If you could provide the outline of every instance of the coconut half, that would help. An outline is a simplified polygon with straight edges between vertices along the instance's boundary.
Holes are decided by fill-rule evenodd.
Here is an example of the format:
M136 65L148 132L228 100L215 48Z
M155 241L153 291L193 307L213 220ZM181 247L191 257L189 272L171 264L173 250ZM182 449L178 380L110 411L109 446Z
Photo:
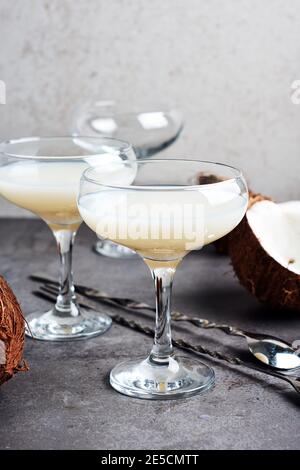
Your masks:
M277 204L269 200L261 200L251 205L241 223L231 234L229 240L229 252L234 269L241 283L254 295L261 301L277 307L284 307L300 311L300 201L293 201Z
M12 378L15 373L28 370L28 367L26 363L23 359L24 339L25 334L24 319L21 309L13 292L3 277L0 275L0 385Z

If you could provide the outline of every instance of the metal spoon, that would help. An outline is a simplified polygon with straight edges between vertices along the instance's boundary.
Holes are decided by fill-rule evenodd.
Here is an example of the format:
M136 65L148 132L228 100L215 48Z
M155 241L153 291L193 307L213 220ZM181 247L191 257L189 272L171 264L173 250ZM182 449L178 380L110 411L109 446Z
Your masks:
M282 380L292 385L296 392L300 394L300 378L296 376L289 376L278 373L278 372L269 370L243 361L236 357L231 357L217 351L212 351L200 345L194 345L181 338L177 338L173 340L174 346L186 350L192 351L196 353L204 354L218 360L224 361L232 365L242 366ZM147 325L143 325L135 320L125 318L119 315L111 315L112 319L117 323L148 335L153 336L155 331ZM34 294L48 300L55 301L57 293L47 286L40 286L39 290L34 292ZM80 305L87 308L95 308L94 303L79 294L77 298Z
M300 367L300 352L295 351L297 348L279 338L270 335L247 332L225 324L218 324L205 319L201 319L197 317L193 317L182 314L174 310L172 313L172 320L177 321L187 321L201 328L213 328L220 329L227 334L231 335L244 337L247 341L250 352L261 362L270 366L276 369L288 370ZM127 298L112 297L104 293L86 286L76 284L75 288L77 293L98 302L104 302L117 307L130 311L149 310L155 313L155 307L151 306L146 303ZM47 276L42 273L36 273L29 277L34 280L48 283L44 287L45 290L57 292L57 279Z
M187 321L201 328L207 329L214 328L219 329L229 335L240 336L246 339L250 352L260 361L276 369L294 369L300 367L300 355L291 344L287 343L277 337L264 334L252 333L224 324L219 324L195 317L184 315L179 312L172 312L172 319L175 321Z

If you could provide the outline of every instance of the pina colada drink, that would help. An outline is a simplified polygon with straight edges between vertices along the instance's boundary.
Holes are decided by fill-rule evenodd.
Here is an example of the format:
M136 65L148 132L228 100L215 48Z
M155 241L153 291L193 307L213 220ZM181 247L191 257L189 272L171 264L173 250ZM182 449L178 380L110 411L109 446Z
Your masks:
M78 211L76 201L81 174L88 166L86 162L82 161L75 161L61 162L57 161L45 162L22 161L9 164L0 168L0 192L7 200L36 214L43 218L53 229L57 226L64 226L67 228L78 228L82 220Z
M122 190L106 188L95 193L87 194L80 198L79 210L86 224L101 237L107 238L137 251L147 260L170 262L180 259L191 250L198 249L230 232L240 221L244 214L247 203L247 197L240 195L236 185L231 186L227 183L222 190L222 184L205 186L190 190L177 189L172 187L152 190L134 189Z
M119 170L124 168L124 162L135 159L135 154L130 144L115 139L78 136L69 136L65 137L31 137L1 142L0 147L0 195L16 205L26 209L42 218L52 230L56 241L60 259L61 268L55 305L45 313L34 312L26 317L26 332L29 336L40 340L53 341L66 341L89 338L103 333L111 326L111 319L106 315L98 311L81 309L76 300L72 269L72 248L77 230L82 221L77 205L81 177L85 170L94 165L99 165L99 176L123 182Z

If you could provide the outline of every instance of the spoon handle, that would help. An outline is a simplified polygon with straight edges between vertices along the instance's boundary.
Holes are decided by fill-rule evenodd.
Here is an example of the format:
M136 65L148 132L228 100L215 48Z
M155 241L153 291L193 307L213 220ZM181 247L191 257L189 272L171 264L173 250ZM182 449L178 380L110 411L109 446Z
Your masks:
M115 306L120 307L126 310L149 310L155 312L155 306L151 306L144 302L142 302L129 298L118 297L110 296L106 293L93 288L88 287L80 284L75 284L75 291L80 294L97 302L102 302L110 304ZM49 287L51 286L58 287L58 280L48 275L46 276L42 273L34 273L28 277L32 280L46 283Z
M177 321L186 321L191 323L200 328L209 329L219 329L229 335L239 336L246 337L246 335L243 331L236 328L232 326L225 324L220 324L210 321L206 319L202 319L197 317L192 317L184 315L179 312L175 311L176 312L172 312L172 320Z
M263 373L283 380L292 385L296 392L300 394L300 378L296 377L290 377L268 370L258 367L240 360L240 364L245 366L246 367Z
M283 380L288 383L294 388L296 392L300 394L300 378L293 376L287 376L274 371L269 370L244 361L237 357L233 357L216 351L212 351L206 348L201 345L195 345L188 342L180 338L175 338L172 343L179 348L189 350L197 353L209 355L211 357L218 360L224 361L232 365L236 365L248 368L267 375L275 377L279 379Z
M116 307L119 307L127 311L134 311L147 310L155 313L155 307L143 302L141 302L131 298L115 297L110 296L104 292L99 291L99 290L82 285L76 283L75 287L76 293L81 295L96 302L109 304ZM219 329L229 335L238 336L246 338L250 337L255 338L259 335L253 333L247 332L226 324L218 324L205 319L200 319L197 317L191 317L183 314L175 310L172 314L172 319L175 321L186 321L199 327L204 328L214 328ZM46 276L42 273L36 273L30 276L32 280L45 282L48 289L52 287L57 289L58 285L57 279L50 276ZM280 341L280 338L271 337L275 340Z
M290 377L274 372L267 370L243 361L236 357L232 357L220 352L211 350L198 344L199 345L192 344L181 338L173 338L173 345L179 348L210 356L211 358L227 362L227 363L252 369L257 371L283 380L291 384L296 391L300 394L300 379L295 377ZM134 320L123 317L119 315L110 315L114 322L139 332L150 336L154 336L154 330L147 325L144 325ZM36 296L44 298L53 302L56 298L56 293L50 292L40 288L40 290L33 292ZM77 298L80 305L87 308L95 309L94 303L79 294Z

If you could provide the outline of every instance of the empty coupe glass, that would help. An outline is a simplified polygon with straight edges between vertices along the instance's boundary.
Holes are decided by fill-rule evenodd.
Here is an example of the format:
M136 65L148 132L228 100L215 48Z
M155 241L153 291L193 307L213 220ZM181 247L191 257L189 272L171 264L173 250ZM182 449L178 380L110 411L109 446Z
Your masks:
M181 112L177 109L172 107L168 107L161 104L156 106L125 106L114 101L90 100L78 107L75 113L72 131L75 134L98 136L106 136L120 139L124 139L132 144L136 152L137 158L144 158L152 156L170 146L179 136L183 128L183 120ZM108 240L99 240L94 247L96 252L109 257L126 258L136 256L135 252L126 247L114 243Z

